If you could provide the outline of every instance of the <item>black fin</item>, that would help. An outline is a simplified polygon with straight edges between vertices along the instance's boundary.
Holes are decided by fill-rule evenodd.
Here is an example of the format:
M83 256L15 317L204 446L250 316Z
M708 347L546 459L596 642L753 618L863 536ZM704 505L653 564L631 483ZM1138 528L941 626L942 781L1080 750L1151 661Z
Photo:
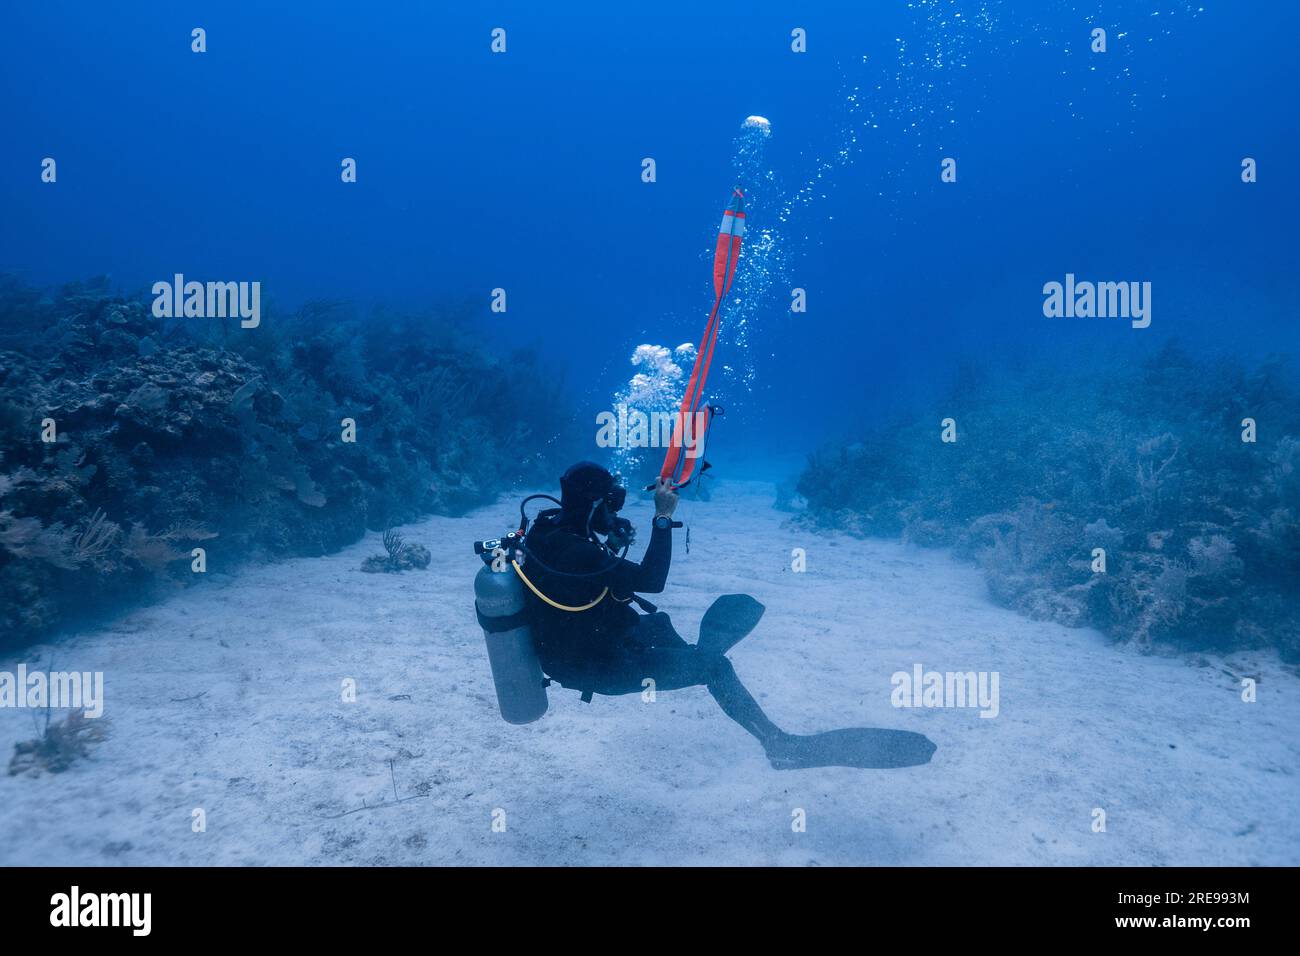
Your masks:
M920 733L876 728L846 728L807 736L787 735L775 741L767 748L769 761L775 769L805 769L821 767L846 767L862 769L890 769L922 765L929 762L936 749L932 741Z
M708 653L725 654L756 627L765 612L765 606L751 596L744 594L729 594L718 597L708 609L701 621L698 646Z

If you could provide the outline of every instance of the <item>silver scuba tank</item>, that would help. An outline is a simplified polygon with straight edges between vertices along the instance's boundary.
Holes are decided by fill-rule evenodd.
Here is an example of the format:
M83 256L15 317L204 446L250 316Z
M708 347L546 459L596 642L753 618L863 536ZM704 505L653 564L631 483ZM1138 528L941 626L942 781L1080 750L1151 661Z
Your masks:
M539 719L548 709L545 678L534 645L530 627L521 616L527 605L524 587L511 566L506 562L504 571L495 571L487 564L477 572L474 585L477 611L482 625L501 716L511 724L524 724Z

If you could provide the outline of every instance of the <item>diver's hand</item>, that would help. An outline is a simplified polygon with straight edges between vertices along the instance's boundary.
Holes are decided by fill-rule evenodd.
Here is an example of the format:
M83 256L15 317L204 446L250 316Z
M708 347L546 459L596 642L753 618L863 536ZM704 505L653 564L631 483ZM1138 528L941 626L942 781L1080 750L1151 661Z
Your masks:
M671 518L679 501L679 495L673 490L671 480L667 478L660 477L656 481L654 488L655 510L655 516L663 515Z

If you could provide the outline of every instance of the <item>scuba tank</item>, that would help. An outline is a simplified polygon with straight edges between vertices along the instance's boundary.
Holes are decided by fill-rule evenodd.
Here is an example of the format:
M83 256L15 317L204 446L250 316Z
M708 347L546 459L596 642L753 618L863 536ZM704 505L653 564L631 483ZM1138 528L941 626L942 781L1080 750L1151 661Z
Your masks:
M526 600L524 588L510 563L514 553L502 541L476 543L475 549L483 558L485 566L478 571L474 583L476 612L483 631L501 715L510 724L526 724L543 717L548 707L545 678L534 645L530 627L526 617Z

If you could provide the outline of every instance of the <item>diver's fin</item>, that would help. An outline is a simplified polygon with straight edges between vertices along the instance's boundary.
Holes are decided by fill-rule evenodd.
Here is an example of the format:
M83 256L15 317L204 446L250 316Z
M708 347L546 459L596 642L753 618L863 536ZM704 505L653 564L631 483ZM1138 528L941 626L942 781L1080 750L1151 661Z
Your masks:
M753 630L764 614L765 606L749 595L743 594L730 594L719 596L706 612L700 624L698 647L709 654L724 654Z
M807 736L784 735L766 748L771 766L780 770L837 766L864 769L884 769L914 766L928 763L937 747L925 736L916 732L871 728L846 728Z

